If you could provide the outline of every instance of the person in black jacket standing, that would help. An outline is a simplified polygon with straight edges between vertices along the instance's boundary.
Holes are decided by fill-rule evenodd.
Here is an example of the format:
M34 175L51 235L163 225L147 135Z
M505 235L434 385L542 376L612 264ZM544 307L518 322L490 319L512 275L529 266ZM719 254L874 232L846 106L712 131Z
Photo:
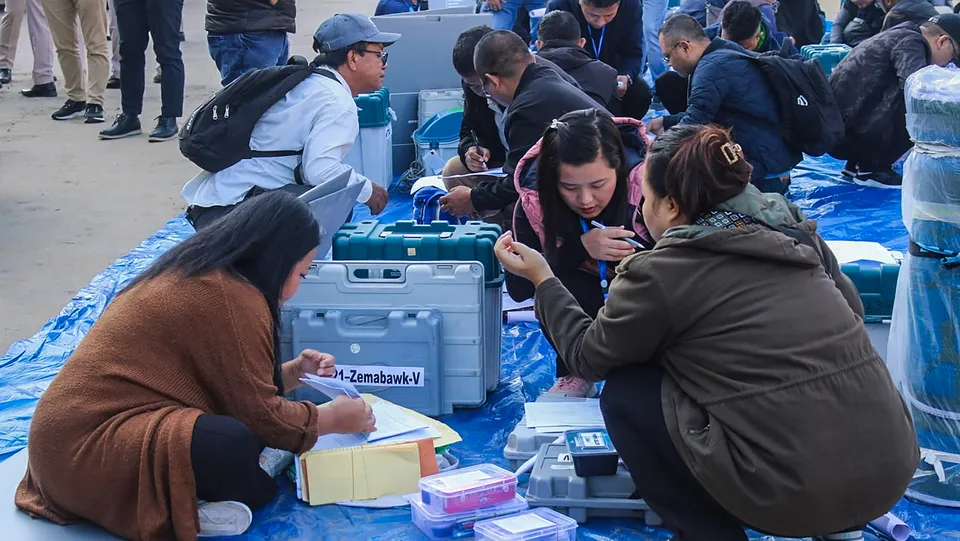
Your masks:
M247 71L286 64L289 56L288 34L296 33L296 0L207 0L207 12L204 29L208 32L208 45L209 51L221 74L221 82L224 87Z
M651 90L642 77L644 65L642 4L641 0L550 0L547 4L547 12L564 11L573 14L580 24L582 36L586 38L586 51L593 57L615 68L618 72L618 96L622 103L622 115L641 119L647 112L652 101Z
M537 55L551 61L569 75L575 79L585 93L607 109L616 114L620 115L620 103L617 95L618 73L614 68L590 56L583 48L587 41L581 37L579 24L571 13L563 11L555 11L545 15L538 26Z
M489 214L504 210L518 199L512 177L519 161L541 137L552 121L571 111L598 107L597 103L573 84L567 82L555 66L539 62L519 36L509 31L494 31L484 36L477 45L474 55L474 68L479 77L480 92L507 108L504 125L507 153L503 169L505 177L482 181L475 188L456 187L440 200L443 210L457 216L466 216L474 213Z

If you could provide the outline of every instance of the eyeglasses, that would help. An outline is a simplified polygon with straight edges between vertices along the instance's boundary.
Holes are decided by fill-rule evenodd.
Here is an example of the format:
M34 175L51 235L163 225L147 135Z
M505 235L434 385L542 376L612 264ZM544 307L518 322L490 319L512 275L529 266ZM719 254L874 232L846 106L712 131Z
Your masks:
M360 52L378 55L381 61L384 66L387 64L389 53L385 51L365 50L365 49Z
M682 44L687 43L684 41L680 41L673 47L667 52L663 54L663 59L666 63L670 64L670 59L672 55Z
M486 86L489 80L487 76L492 74L484 74L481 79L480 90L482 97L490 98L491 96L487 90ZM491 75L496 75L495 73Z

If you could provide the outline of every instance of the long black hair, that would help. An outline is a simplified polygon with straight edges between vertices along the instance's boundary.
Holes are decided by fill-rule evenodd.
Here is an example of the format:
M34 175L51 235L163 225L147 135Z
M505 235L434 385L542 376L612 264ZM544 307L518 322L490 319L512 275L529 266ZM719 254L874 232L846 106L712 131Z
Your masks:
M544 254L549 255L556 250L557 234L559 227L560 211L565 205L559 196L560 164L580 166L593 162L601 156L609 166L617 171L617 181L614 193L607 208L612 212L607 216L622 216L627 205L629 169L619 131L611 115L603 110L593 108L569 112L553 123L545 131L537 164L537 190L543 217L544 241Z
M254 198L239 205L230 213L206 227L159 257L153 264L124 288L126 292L141 283L159 276L174 273L182 279L218 271L223 271L249 282L261 292L270 310L274 325L274 381L281 395L284 391L280 368L282 362L279 353L280 311L280 297L285 282L298 262L319 245L322 232L318 223L308 205L289 193L274 191Z

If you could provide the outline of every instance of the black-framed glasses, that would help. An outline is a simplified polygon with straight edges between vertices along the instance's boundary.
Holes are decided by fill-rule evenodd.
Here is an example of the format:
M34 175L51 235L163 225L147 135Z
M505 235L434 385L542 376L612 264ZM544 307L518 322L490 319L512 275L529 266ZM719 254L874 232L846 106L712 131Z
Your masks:
M490 75L497 75L494 73L482 74L481 78L480 91L482 96L489 98L492 97L487 90L486 86L489 80L488 77Z
M386 65L388 60L389 52L384 51L367 50L365 49L361 52L377 55L379 56L382 63L382 65Z
M677 49L681 44L685 43L685 41L681 41L676 44L667 52L663 54L663 59L666 63L670 64L670 59L672 55Z

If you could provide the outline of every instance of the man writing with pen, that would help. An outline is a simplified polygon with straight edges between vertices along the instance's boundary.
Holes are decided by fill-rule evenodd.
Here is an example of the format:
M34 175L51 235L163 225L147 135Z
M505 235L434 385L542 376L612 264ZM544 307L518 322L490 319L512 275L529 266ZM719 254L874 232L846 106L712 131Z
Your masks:
M511 210L518 197L512 175L521 158L540 138L551 121L570 111L596 107L597 103L577 87L575 81L546 59L534 57L520 37L510 31L494 31L487 27L477 27L466 31L458 38L453 51L454 65L462 79L465 97L459 156L447 163L444 172L444 181L449 193L440 200L442 209L456 216L491 217L501 212L500 222L508 222L512 214ZM480 176L486 171L496 168L503 164L503 177ZM446 178L446 176L479 174L471 177Z

